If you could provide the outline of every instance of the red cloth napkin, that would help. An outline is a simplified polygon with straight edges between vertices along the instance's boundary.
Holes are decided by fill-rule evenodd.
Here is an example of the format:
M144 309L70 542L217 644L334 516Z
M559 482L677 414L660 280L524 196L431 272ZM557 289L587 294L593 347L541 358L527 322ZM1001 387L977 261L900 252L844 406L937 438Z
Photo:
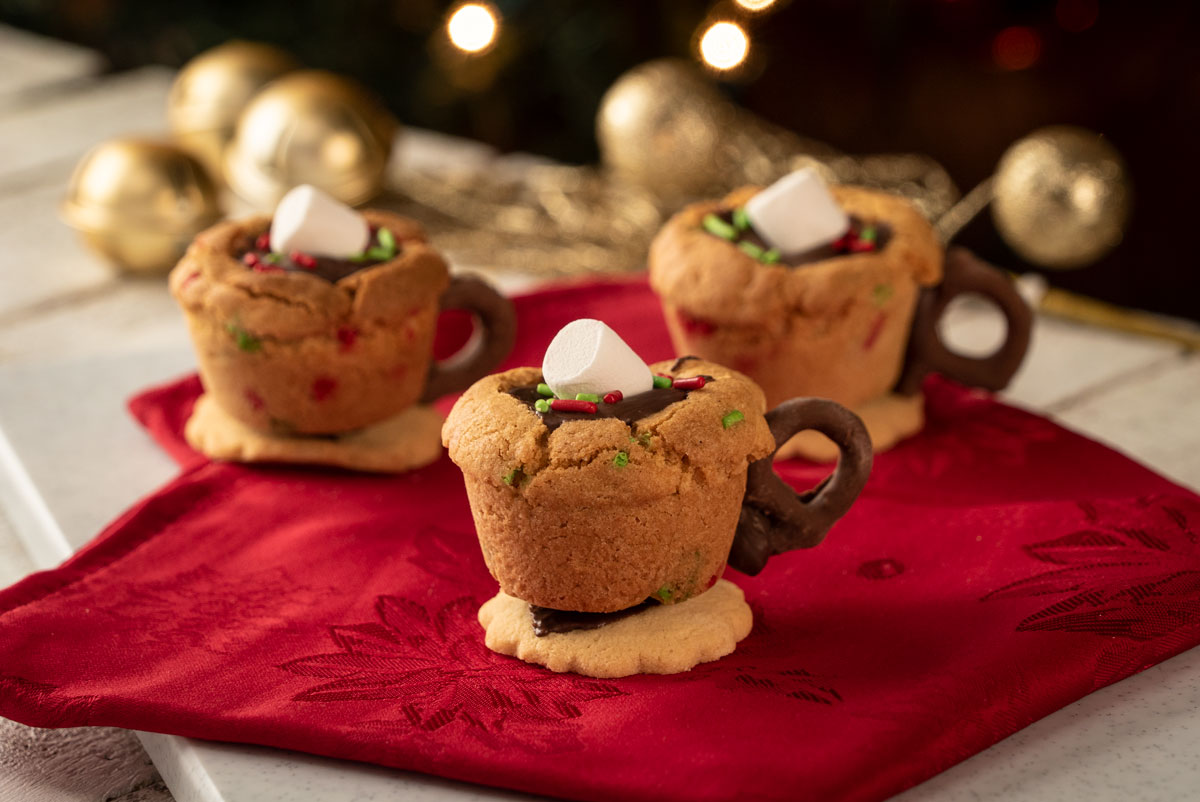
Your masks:
M940 380L927 384L929 423L924 433L881 457L862 499L819 548L773 558L759 578L731 574L755 608L755 629L733 655L683 675L597 680L549 672L487 651L475 610L497 590L480 557L459 472L447 459L401 477L208 463L181 444L180 429L200 384L188 379L141 395L131 405L153 436L185 466L183 475L126 513L69 562L0 593L0 714L36 726L107 725L290 748L544 794L591 800L879 799L911 786L1089 692L1154 664L1200 642L1200 499L1112 451L1044 420ZM670 351L656 302L642 282L565 287L517 299L521 337L510 364L535 364L558 326L580 315L605 318L644 356L657 360ZM816 481L825 469L793 462L780 469L798 488Z

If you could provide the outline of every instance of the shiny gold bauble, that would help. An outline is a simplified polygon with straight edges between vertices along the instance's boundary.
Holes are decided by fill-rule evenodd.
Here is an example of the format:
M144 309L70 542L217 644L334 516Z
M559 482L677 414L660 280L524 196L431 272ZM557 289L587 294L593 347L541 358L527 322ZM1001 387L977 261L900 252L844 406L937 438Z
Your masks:
M166 272L177 262L195 235L221 218L218 191L212 178L197 159L174 144L127 138L110 140L93 148L76 167L61 208L64 219L79 231L87 244L121 268L133 272Z
M321 188L348 204L358 204L371 198L379 191L397 128L396 121L373 95L353 81L328 72L307 70L290 73L268 85L251 100L239 117L234 136L225 152L224 175L230 187L246 200L264 209L272 207L291 187L307 183Z
M1105 255L1122 240L1131 205L1131 192L1124 163L1116 149L1096 133L1072 126L1053 126L1037 130L1013 144L1002 156L993 180L992 215L1002 237L1023 259L1042 266L1063 269L1085 266Z
M174 137L202 160L215 175L219 175L222 153L232 136L238 116L249 101L265 84L300 66L287 52L267 44L243 41L232 41L198 54L179 71L171 87L167 102L167 118Z
M660 197L699 195L710 191L721 183L725 154L723 134L735 115L733 107L697 68L682 60L662 59L644 63L623 74L603 96L596 118L596 133L603 163L620 179L650 190Z

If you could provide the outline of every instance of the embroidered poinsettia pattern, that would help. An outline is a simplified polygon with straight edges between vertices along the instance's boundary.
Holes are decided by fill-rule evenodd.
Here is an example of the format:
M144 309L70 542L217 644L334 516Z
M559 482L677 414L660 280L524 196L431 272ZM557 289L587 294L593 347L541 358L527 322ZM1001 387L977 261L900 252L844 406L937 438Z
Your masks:
M474 620L479 603L471 597L458 598L431 612L416 601L395 596L380 596L375 603L376 622L331 627L331 635L337 651L299 658L278 666L289 673L326 680L293 696L295 702L332 702L375 701L391 703L392 719L363 722L373 728L405 728L433 734L448 728L465 731L498 748L504 744L493 736L505 733L520 740L527 733L526 725L537 724L542 738L550 725L560 725L556 737L560 745L574 741L571 729L590 703L625 695L616 685L579 676L554 674L493 653L484 646L482 630Z
M733 654L715 662L704 663L677 677L682 681L702 681L724 691L762 695L829 706L840 704L844 700L833 685L831 677L819 675L797 665L799 658L794 654L784 653L769 644L777 643L768 612L756 600L750 603L754 616L754 628L750 637L740 643Z
M1022 620L1016 627L1018 632L1053 631L1086 633L1139 641L1154 640L1200 623L1200 537L1180 509L1155 499L1141 499L1134 505L1080 503L1085 525L1069 533L1023 547L1029 557L1045 565L1048 569L988 593L983 601L1044 597L1050 602Z

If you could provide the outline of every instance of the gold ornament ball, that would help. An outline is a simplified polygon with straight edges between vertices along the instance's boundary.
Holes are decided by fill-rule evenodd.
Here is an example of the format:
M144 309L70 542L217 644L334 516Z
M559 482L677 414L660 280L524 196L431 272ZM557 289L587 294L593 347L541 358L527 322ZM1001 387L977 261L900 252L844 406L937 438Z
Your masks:
M220 175L222 152L230 140L239 114L254 95L266 84L299 66L290 54L276 47L261 43L235 40L203 52L192 59L178 73L170 89L167 102L167 118L175 139L198 156L215 175Z
M290 73L270 84L255 96L241 113L224 159L224 177L231 188L244 199L264 209L272 207L292 187L305 183L317 186L349 204L359 204L379 193L398 123L374 96L354 81L325 71L306 70Z
M80 232L86 243L121 269L139 273L166 272L177 262L195 235L221 218L217 186L202 164L193 156L174 144L128 138L101 143L84 156L72 175L61 208L64 219Z
M725 147L723 133L733 120L734 108L696 68L681 60L661 59L645 63L623 74L603 96L596 118L596 133L603 163L621 179L650 190L660 197L700 195L719 187Z
M1131 191L1123 159L1113 146L1096 133L1074 126L1053 126L1037 130L1013 144L1001 157L993 181L992 217L1002 237L1023 259L1045 267L1063 269L1081 267L1094 262L1114 248L1123 237L1131 205Z

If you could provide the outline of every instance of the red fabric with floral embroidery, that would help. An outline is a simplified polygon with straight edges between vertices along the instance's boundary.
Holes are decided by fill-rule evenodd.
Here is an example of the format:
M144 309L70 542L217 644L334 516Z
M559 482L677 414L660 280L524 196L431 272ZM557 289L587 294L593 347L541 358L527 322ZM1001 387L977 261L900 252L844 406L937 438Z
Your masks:
M1200 499L1114 452L1041 419L939 380L927 384L929 423L923 434L880 456L862 499L819 548L775 558L756 579L729 572L755 608L755 629L733 655L685 674L601 681L549 672L485 650L475 611L496 589L480 558L460 475L447 459L400 478L208 463L182 444L178 434L200 386L189 378L135 398L133 411L185 468L182 476L128 512L61 568L31 577L0 594L0 714L36 726L108 725L275 746L411 769L481 783L576 799L879 799L919 782L1081 696L1200 642ZM568 320L585 315L606 319L647 359L665 358L670 349L656 302L642 282L560 288L519 299L520 341L509 364L537 364L551 335ZM780 471L799 488L820 479L822 468L789 462Z

